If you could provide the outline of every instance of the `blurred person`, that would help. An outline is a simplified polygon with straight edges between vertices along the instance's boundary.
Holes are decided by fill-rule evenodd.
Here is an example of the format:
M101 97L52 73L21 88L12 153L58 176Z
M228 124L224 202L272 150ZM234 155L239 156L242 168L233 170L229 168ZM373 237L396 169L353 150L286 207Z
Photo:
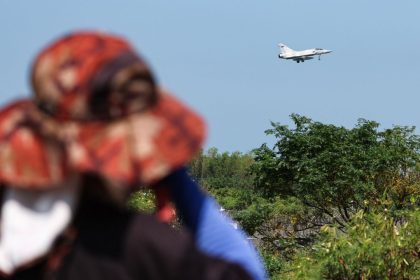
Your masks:
M265 273L257 253L241 231L233 228L230 220L219 212L217 203L204 193L188 175L185 165L200 148L205 137L205 124L199 116L158 85L149 67L128 42L121 37L106 33L85 31L72 33L50 44L37 55L32 66L31 79L34 97L15 102L0 110L0 172L1 194L0 231L0 278L5 279L265 279ZM147 186L156 191L158 211L156 216L133 212L126 208L127 197L141 186ZM175 230L163 222L172 219L171 203L175 206L184 226L182 230Z

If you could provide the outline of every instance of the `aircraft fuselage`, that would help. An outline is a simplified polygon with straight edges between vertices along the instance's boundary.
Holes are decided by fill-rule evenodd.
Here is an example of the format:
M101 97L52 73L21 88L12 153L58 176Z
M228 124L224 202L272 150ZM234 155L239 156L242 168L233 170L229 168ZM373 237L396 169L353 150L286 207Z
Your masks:
M279 58L284 59L291 59L297 62L297 63L306 61L307 60L313 59L314 56L318 56L320 58L321 55L330 53L333 51L329 50L320 48L316 48L299 51L296 51L289 48L285 45L283 44L279 44L281 51L280 55L279 53Z

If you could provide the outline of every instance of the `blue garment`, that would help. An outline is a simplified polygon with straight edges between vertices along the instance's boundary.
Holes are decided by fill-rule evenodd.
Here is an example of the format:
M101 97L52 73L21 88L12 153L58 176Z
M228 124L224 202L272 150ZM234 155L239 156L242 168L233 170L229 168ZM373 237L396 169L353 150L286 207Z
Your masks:
M163 183L170 188L172 198L177 208L178 212L186 227L189 228L194 235L198 246L203 252L239 264L250 273L255 280L266 279L265 272L258 254L250 241L246 237L245 233L242 230L233 228L233 221L219 211L220 206L212 199L203 193L195 182L189 177L185 168L181 168L174 172L165 179Z
M200 219L200 214L207 196L203 193L194 181L188 175L186 168L181 168L168 175L162 182L163 186L169 187L172 200L175 204L178 213L185 226L194 234L195 234L198 228Z

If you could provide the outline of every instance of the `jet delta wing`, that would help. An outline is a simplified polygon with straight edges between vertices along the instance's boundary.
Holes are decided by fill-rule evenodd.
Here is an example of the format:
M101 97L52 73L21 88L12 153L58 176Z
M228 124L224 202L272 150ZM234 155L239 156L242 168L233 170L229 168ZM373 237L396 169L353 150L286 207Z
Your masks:
M284 59L290 59L296 61L297 63L306 61L307 60L313 59L314 56L318 56L319 61L320 60L320 56L332 52L331 50L324 49L320 48L316 48L299 51L296 51L290 48L284 44L281 43L279 44L280 50L279 58Z

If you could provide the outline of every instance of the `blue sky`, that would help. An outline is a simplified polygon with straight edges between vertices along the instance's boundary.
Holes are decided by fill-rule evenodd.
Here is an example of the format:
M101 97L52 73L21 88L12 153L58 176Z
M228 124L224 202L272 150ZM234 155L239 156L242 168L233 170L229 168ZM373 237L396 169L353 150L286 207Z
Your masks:
M0 104L4 105L12 100L29 94L28 69L32 59L39 49L54 38L75 29L102 29L125 35L150 63L160 82L203 115L210 127L206 147L214 146L223 151L248 151L273 140L263 134L272 121L290 124L289 114L296 112L318 121L351 127L361 118L378 121L385 129L394 125L420 126L420 1L356 0L348 1L326 0L266 0L262 1L236 0L218 0L206 1L188 0L166 1L82 0L64 1L42 0L38 1L0 0ZM334 52L320 59L302 63L277 59L279 41L297 50L314 47L331 48Z

